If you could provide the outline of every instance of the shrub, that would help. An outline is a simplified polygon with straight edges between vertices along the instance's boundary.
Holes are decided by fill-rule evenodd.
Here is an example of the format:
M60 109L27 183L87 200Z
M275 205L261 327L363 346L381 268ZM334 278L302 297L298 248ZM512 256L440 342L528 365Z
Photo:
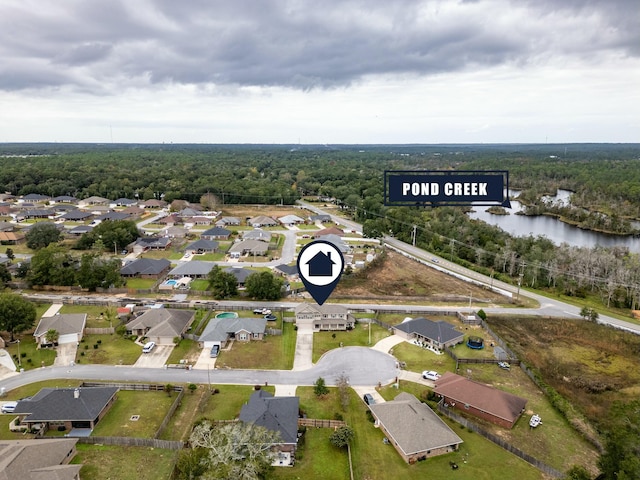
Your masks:
M94 349L98 349L99 345L98 344L94 344L93 347Z
M20 355L21 358L25 358L27 355L27 353L23 352L21 352Z
M32 359L30 358L28 358L27 361L27 363L32 363Z
M86 345L85 343L84 348L86 350L90 349L89 348L89 345Z
M99 338L96 342L97 344L101 344L102 342L101 338L100 340Z

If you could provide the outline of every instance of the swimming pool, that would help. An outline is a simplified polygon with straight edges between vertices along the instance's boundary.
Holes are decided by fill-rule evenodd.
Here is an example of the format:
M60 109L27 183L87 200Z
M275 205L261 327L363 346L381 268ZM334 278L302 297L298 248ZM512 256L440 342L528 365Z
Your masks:
M178 281L173 279L172 279L164 281L164 284L170 286L174 286L178 284Z
M238 314L234 312L221 312L214 317L217 318L237 318L238 316Z

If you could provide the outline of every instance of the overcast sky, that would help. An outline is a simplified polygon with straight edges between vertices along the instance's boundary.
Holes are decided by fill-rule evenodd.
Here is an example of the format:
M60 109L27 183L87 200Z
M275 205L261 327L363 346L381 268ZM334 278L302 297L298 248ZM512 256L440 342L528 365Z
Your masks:
M222 0L0 0L0 142L32 142L321 143L640 142L640 6L637 0L359 0Z

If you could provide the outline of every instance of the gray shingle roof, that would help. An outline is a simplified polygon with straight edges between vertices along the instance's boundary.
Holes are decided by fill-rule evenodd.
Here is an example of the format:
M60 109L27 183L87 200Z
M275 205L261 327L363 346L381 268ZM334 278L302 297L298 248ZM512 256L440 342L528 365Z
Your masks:
M204 261L198 260L193 260L184 262L172 269L169 273L170 276L207 276L214 266L215 262Z
M230 335L243 330L253 333L260 333L264 334L266 328L267 320L263 318L214 318L209 321L198 341L202 342L214 341L225 342Z
M444 321L434 322L425 318L420 317L415 319L403 322L400 324L395 326L395 328L409 334L417 334L440 343L446 343L464 336L461 332L457 331L452 325Z
M142 258L133 261L123 267L119 272L123 275L134 275L138 274L149 275L158 275L171 265L170 261L166 259L156 259Z
M279 432L283 443L288 444L297 443L298 416L299 410L299 397L275 397L270 393L263 390L259 390L251 395L249 402L242 407L239 417L241 421L264 427L269 430Z
M74 451L78 438L50 438L49 439L9 440L0 440L0 480L12 480L16 479L27 480L72 480L77 479L82 465L66 465L69 453Z
M144 330L149 329L146 336L173 337L178 336L182 334L195 316L195 312L191 310L187 310L160 308L158 309L150 309L143 314L127 323L127 330Z
M37 337L44 335L50 329L54 329L61 335L77 333L82 333L86 323L87 314L58 314L53 316L41 318L33 335Z
M219 243L212 240L200 239L188 245L185 249L187 251L194 251L201 250L205 251L210 250L212 251L218 249Z
M393 401L370 405L371 411L384 427L388 433L406 455L410 455L452 445L461 444L462 440L425 404L421 402L413 395L403 392L396 397Z
M65 388L61 389L51 388L44 388L29 400L19 400L15 410L15 414L28 414L25 419L28 422L75 421L94 421L119 389L116 387L88 387L79 389L79 398L74 398L74 388Z
M231 231L220 227L215 227L204 231L201 235L201 237L227 237L231 235Z

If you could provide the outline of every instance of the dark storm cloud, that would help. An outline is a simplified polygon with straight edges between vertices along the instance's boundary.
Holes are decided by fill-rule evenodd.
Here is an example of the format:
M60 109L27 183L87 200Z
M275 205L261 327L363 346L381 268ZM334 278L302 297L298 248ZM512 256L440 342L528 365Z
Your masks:
M596 1L584 0L548 0L515 2L475 0L447 1L300 1L266 2L258 0L177 2L173 0L122 2L106 0L51 2L4 0L0 7L0 89L17 90L50 86L99 92L153 83L206 84L252 86L279 86L303 89L345 86L375 74L426 75L504 64L525 64L556 55L588 58L594 52L619 55L638 55L637 0Z

